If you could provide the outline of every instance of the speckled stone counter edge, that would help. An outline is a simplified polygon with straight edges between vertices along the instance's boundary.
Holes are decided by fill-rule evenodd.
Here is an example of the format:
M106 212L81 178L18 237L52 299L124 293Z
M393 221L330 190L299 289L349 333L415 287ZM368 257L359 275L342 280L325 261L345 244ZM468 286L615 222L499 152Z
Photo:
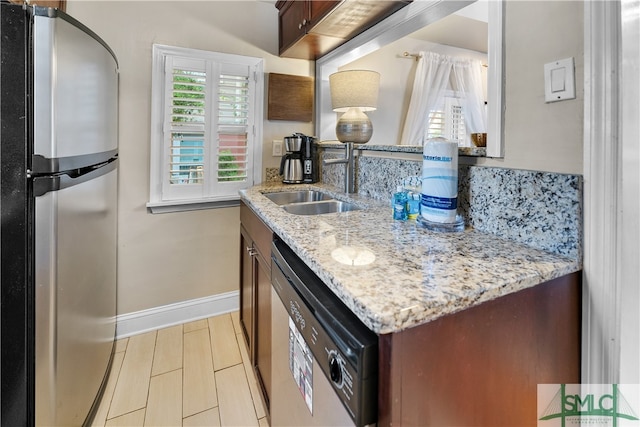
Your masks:
M289 186L282 184L266 184L241 191L242 198L276 234L280 236L361 321L373 331L380 334L395 332L434 320L444 315L454 313L492 299L530 287L579 270L580 262L519 243L511 243L501 237L469 228L463 233L433 233L421 228L413 221L392 221L387 204L358 194L346 196L327 184ZM325 215L300 216L288 214L280 207L266 198L262 193L294 189L317 188L334 196L366 206L366 210ZM343 244L344 238L351 245L369 248L375 255L375 263L360 267L344 265L333 258L332 250Z
M358 150L367 151L392 152L414 153L421 154L424 149L420 146L398 145L382 145L360 144L356 144L355 148ZM459 156L476 157L486 157L486 147L459 147ZM320 144L320 148L342 149L345 144L339 143L324 142Z

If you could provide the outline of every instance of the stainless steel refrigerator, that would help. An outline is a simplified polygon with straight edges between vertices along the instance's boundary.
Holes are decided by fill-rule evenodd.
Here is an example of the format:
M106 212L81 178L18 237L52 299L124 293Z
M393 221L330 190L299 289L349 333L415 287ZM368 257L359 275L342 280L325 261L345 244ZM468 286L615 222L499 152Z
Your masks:
M118 134L118 65L114 53L97 35L69 16L54 9L1 3L0 16L0 123L1 297L0 312L2 425L74 426L88 422L99 398L110 367L114 343L116 307L116 265Z

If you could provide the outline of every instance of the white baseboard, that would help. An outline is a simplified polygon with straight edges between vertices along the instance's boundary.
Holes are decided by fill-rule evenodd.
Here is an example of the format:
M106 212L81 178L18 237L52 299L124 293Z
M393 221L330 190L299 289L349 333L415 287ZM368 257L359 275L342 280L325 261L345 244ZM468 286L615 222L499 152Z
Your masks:
M154 330L165 328L171 326L227 313L239 310L239 291L233 291L211 296L167 305L116 316L116 339L120 339Z

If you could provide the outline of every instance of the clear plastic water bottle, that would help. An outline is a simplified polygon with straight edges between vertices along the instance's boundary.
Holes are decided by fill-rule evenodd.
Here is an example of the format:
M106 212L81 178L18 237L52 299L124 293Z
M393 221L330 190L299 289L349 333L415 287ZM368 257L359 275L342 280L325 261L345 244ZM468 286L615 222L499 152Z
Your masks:
M413 220L417 219L420 212L421 194L414 192L409 192L407 198L408 196L407 207L407 211L408 219Z

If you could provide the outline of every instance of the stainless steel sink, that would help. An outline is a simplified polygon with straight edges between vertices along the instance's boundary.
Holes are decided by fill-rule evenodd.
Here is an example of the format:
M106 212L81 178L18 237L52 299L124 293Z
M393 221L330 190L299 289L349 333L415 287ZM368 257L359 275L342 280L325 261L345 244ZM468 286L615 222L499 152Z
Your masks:
M293 203L300 203L333 199L330 195L319 191L311 190L304 190L300 191L289 191L269 193L263 195L278 205L285 205Z
M299 215L313 215L360 210L360 207L352 203L335 200L325 200L323 201L319 201L300 203L288 204L283 206L284 210L289 213Z
M360 210L362 208L352 203L334 199L332 196L324 192L316 190L298 190L296 191L285 191L270 193L263 193L264 196L276 204L282 207L286 212L297 215L313 215Z

